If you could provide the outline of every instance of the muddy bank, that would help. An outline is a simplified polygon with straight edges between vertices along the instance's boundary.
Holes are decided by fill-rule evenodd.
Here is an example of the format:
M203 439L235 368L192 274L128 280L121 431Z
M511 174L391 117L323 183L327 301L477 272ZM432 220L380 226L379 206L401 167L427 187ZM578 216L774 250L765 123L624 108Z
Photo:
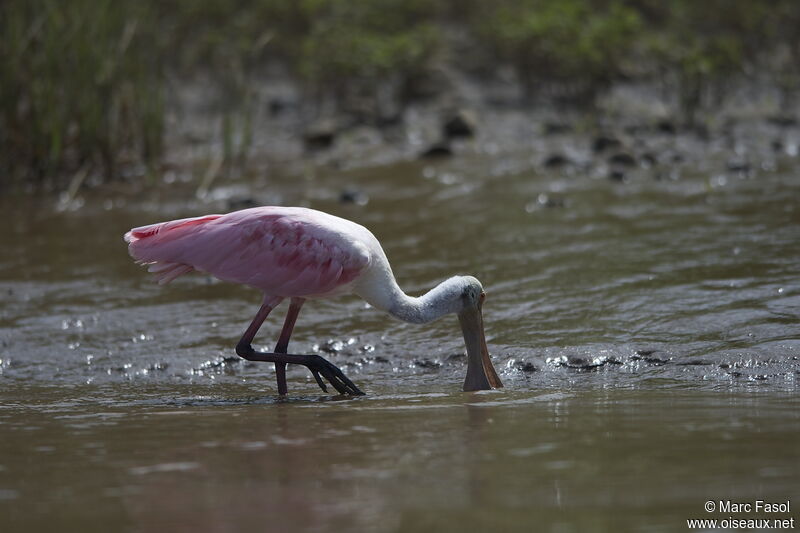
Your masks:
M175 93L167 119L166 163L155 180L195 182L201 195L214 185L249 176L268 179L270 175L285 174L298 176L415 161L433 165L490 158L499 161L490 172L503 174L531 170L598 177L624 182L641 177L649 179L676 179L684 172L756 174L791 165L800 152L800 111L795 107L781 107L782 93L774 88L742 84L719 107L704 112L690 125L679 114L674 96L648 84L617 85L590 108L558 105L553 98L524 101L519 83L475 80L459 75L435 96L394 110L391 116L366 118L340 108L335 101L322 106L311 102L290 77L278 70L257 82L256 96L243 112L248 122L232 121L209 105L212 96L202 80L183 83ZM358 201L357 192L343 190L343 201Z

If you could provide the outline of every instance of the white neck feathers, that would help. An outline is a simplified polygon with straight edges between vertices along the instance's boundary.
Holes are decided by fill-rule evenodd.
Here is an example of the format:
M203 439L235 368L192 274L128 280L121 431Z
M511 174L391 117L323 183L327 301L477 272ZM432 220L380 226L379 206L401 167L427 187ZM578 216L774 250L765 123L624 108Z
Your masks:
M413 297L406 294L400 289L390 271L383 274L366 278L357 290L357 294L373 306L389 313L397 318L406 322L419 324L431 322L447 314L458 313L463 306L461 297L465 283L463 277L454 277L444 281L420 297Z

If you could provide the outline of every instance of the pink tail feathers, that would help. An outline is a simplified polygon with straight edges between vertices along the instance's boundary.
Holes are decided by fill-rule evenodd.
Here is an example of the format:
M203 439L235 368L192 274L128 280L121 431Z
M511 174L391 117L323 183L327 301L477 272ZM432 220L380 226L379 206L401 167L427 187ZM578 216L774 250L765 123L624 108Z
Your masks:
M206 215L206 216L182 219L159 223L133 228L124 235L124 240L129 243L132 243L145 238L157 235L161 235L176 229L194 226L208 222L221 217L223 215Z
M190 272L194 269L191 266L179 263L167 263L157 262L152 264L147 270L152 273L159 285L163 285L168 283L180 276Z
M206 216L183 219L160 223L134 228L124 234L124 240L129 244L128 249L131 256L140 264L150 264L148 271L152 273L159 284L167 284L176 278L193 270L192 266L181 262L179 250L183 247L176 241L186 234L185 230L218 218L222 215L210 215Z

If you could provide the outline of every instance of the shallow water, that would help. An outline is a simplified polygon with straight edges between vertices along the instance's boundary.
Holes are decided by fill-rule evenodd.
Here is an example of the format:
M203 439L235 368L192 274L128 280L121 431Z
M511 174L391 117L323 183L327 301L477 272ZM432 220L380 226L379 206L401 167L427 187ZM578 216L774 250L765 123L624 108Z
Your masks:
M657 178L643 170L622 184L588 172L536 172L498 157L475 157L435 165L405 164L385 168L322 174L311 179L271 178L215 189L209 202L194 199L192 186L180 182L153 192L101 189L59 209L48 199L0 198L1 207L12 224L0 237L0 355L0 524L3 530L169 530L457 531L464 530L684 530L686 518L726 518L702 509L708 499L800 501L800 412L796 386L800 370L800 179L787 167L751 176L705 171ZM289 398L277 399L271 365L240 362L232 348L259 305L259 294L194 273L159 288L128 257L120 235L131 226L225 210L244 193L260 203L307 205L365 223L382 241L402 286L416 294L454 273L470 273L482 280L489 295L485 308L488 342L505 389L477 394L459 392L466 368L455 318L424 326L400 324L354 299L308 303L302 311L291 349L303 353L319 350L368 393L363 399L325 396L303 369L289 370ZM338 203L343 182L362 190L366 205ZM265 324L257 341L267 348L276 338L282 316ZM752 513L734 518L783 518Z

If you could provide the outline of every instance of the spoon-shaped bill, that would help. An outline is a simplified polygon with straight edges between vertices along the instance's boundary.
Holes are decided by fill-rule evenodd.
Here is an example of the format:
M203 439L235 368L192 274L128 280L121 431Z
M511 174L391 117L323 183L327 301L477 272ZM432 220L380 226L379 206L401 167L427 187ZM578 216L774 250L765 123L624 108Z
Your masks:
M482 315L481 306L477 305L466 309L459 313L458 316L464 337L467 352L468 362L467 373L463 388L464 391L488 390L494 388L499 388L503 386L492 364L486 343Z

